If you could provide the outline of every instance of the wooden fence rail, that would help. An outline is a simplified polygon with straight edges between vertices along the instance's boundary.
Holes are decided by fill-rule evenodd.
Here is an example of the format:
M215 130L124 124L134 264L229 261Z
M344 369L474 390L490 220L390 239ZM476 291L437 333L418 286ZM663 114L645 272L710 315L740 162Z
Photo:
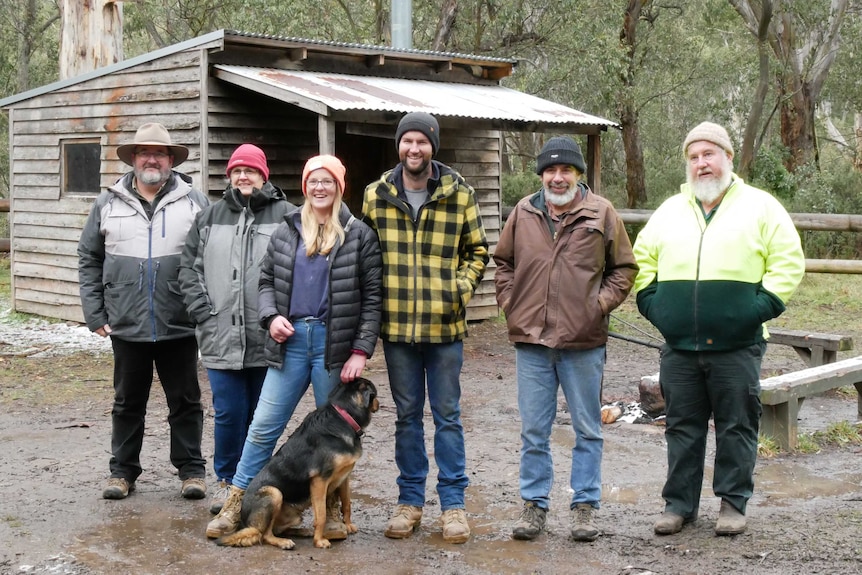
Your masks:
M862 215L847 214L791 213L791 218L799 231L808 231L862 232ZM815 273L862 274L862 260L846 260L806 259L806 272ZM630 209L620 209L618 211L625 224L645 224L654 210Z

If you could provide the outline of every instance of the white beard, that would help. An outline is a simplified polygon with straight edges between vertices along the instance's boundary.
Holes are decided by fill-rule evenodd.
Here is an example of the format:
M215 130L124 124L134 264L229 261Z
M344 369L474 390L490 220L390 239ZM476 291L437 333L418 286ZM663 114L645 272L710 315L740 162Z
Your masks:
M720 179L711 179L707 181L701 181L691 175L691 173L688 174L688 182L691 187L696 198L704 205L712 205L718 201L729 186L732 179L732 173L728 165Z
M561 194L552 192L546 189L545 194L546 199L552 204L556 206L566 206L574 200L576 189L570 187L565 193Z

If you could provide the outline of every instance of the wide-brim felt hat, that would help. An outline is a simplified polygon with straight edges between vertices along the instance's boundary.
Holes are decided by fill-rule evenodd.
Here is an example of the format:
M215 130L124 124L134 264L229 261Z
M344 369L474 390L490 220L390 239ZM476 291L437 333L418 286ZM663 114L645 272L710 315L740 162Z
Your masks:
M173 166L177 166L182 163L188 158L189 152L188 148L184 146L172 144L170 136L167 130L162 124L156 123L148 123L140 126L135 135L132 143L122 145L117 148L117 155L126 164L132 166L134 165L133 159L135 148L139 146L166 146L174 157Z

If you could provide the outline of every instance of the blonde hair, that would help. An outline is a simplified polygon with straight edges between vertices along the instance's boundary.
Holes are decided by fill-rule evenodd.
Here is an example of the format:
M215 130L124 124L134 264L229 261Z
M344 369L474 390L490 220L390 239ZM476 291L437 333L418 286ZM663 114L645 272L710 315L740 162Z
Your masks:
M306 255L310 257L317 254L328 255L338 242L344 243L345 232L339 218L342 202L342 192L339 185L338 190L332 206L332 212L324 224L319 224L307 196L301 210L302 235L306 245Z

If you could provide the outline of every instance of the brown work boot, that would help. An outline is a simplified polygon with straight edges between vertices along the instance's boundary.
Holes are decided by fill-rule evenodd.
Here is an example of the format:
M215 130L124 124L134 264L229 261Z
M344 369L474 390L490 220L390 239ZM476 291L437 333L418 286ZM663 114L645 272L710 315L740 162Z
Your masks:
M342 518L340 502L337 497L331 495L327 497L326 506L326 524L325 522L323 537L329 540L343 540L347 538L348 534L348 529Z
M571 529L571 536L576 541L583 541L588 542L595 541L599 535L599 531L595 526L593 522L593 514L594 510L593 506L587 503L578 503L573 510Z
M213 514L218 514L223 506L230 492L230 484L225 480L220 480L211 499L209 511Z
M229 495L218 515L209 522L206 529L206 536L211 539L215 539L234 532L239 525L242 505L242 501L245 490L234 486L230 486Z
M422 507L400 504L396 508L395 512L390 519L384 532L385 536L390 538L399 539L409 537L421 522L422 515L423 511Z
M468 524L465 510L461 507L444 511L441 518L443 529L443 537L445 542L457 544L466 542L470 536L470 528Z
M689 519L675 513L668 511L664 511L654 525L654 532L659 535L670 535L680 532L685 524L690 523L696 520L696 516Z
M117 500L126 498L129 494L131 492L135 490L135 486L134 482L130 482L124 478L118 477L111 477L108 480L101 496L105 499Z
M715 534L721 536L737 535L743 533L746 529L746 517L741 513L729 502L723 499L721 503L719 517L715 526Z
M188 478L182 481L181 492L182 497L186 499L203 499L206 495L207 486L204 478L198 477L194 477L192 478Z

